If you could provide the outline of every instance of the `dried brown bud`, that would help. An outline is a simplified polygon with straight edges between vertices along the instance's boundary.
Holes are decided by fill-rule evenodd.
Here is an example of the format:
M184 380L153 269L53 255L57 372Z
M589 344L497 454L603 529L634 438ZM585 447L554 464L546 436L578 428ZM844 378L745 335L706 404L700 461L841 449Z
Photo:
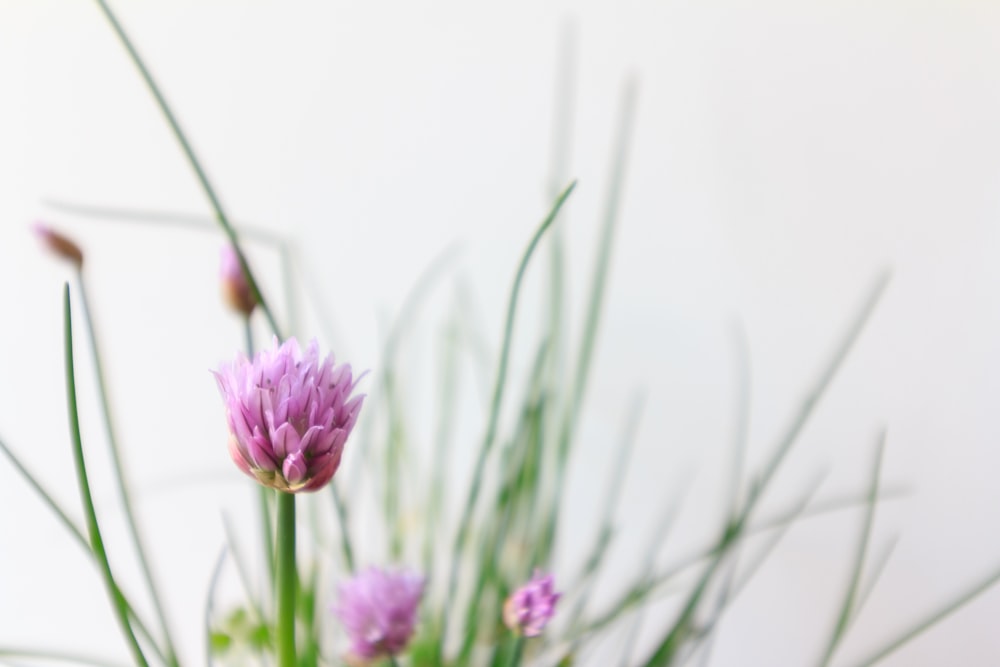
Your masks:
M82 268L83 260L83 253L77 244L67 237L53 229L43 222L39 221L34 223L33 228L35 232L49 250L60 257L73 263L77 269Z

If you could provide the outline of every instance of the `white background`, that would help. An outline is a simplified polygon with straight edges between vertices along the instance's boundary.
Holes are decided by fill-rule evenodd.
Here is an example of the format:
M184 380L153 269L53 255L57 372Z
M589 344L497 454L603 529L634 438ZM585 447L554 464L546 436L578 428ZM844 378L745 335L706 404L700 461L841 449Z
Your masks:
M629 576L658 510L685 476L696 479L663 564L713 535L735 410L734 320L747 332L752 371L750 465L764 460L878 272L891 267L893 280L865 335L803 435L765 506L780 510L820 472L828 472L819 496L862 492L878 430L888 428L885 480L908 494L881 507L873 539L873 554L900 537L888 569L834 664L850 664L1000 564L997 403L1000 391L1000 5L982 0L909 2L669 0L664 2L346 3L125 0L116 6L174 106L233 218L288 235L302 248L301 263L336 323L337 352L360 368L378 368L380 341L408 290L434 258L457 241L458 253L407 351L411 396L434 392L435 343L458 283L466 284L491 345L498 340L505 295L522 246L545 212L559 35L573 32L578 49L570 175L581 179L565 219L574 327L578 330L605 189L620 90L629 74L639 82L638 111L605 314L582 429L557 580L576 571L634 391L646 390L646 410L626 490L615 569ZM192 665L201 661L202 596L222 540L221 509L238 518L252 513L252 493L227 459L221 403L209 372L241 345L239 322L219 306L215 282L220 234L97 220L57 211L45 199L205 215L208 206L134 69L93 3L77 0L0 0L0 436L73 508L77 506L65 419L61 351L61 288L70 271L41 252L27 225L41 217L80 240L129 466L184 655ZM0 474L0 645L63 647L125 658L97 575L17 475L3 464ZM854 550L859 513L846 512L797 527L726 618L714 656L715 665L798 665L814 663L832 624ZM1000 589L991 591L887 661L886 665L997 665ZM84 423L97 494L125 581L138 582L123 543L93 398L90 364L80 355ZM276 304L280 277L273 251L252 243L249 252ZM481 428L475 415L459 435L455 485L459 490ZM538 318L527 299L516 365L523 368ZM430 438L424 397L413 399L420 438ZM305 336L322 335L315 313L301 327ZM544 290L544 272L535 271L527 289Z

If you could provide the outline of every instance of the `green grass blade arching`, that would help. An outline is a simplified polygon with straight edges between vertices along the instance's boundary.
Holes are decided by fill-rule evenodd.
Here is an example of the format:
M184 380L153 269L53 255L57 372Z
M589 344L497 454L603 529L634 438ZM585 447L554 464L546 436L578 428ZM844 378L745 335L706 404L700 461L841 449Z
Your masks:
M132 629L126 604L114 579L101 536L85 466L77 405L74 364L72 326L69 284L64 286L64 324L66 379L68 413L76 472L81 499L84 509L91 549L100 567L113 608L136 664L141 667L148 667L148 663Z
M885 443L885 433L883 432L878 441L874 462L868 503L858 542L858 546L849 581L835 626L820 663L820 667L827 667L845 634L846 630L856 611L856 602L862 574L865 564L873 526Z
M164 640L168 664L177 667L178 663L175 648L162 598L151 568L146 546L135 513L130 490L127 481L121 448L111 412L111 404L104 371L103 359L99 349L85 278L82 271L78 269L76 275L85 326L94 368L102 417L108 441L114 473L114 477L126 522L130 539L155 611Z
M818 380L806 397L787 430L752 487L744 505L735 521L730 522L719 541L717 552L692 592L676 621L665 635L645 665L647 667L663 667L669 664L690 630L694 615L709 584L730 547L734 544L734 538L743 531L756 506L814 411L816 406L836 375L873 312L888 283L889 273L883 273L877 280Z
M875 652L865 659L856 663L856 667L871 667L952 614L970 602L1000 581L1000 569L998 569L969 588L936 610Z
M96 564L96 560L88 542L87 538L53 497L4 442L0 439L0 449L25 480L41 498L45 504L72 536L74 540ZM130 619L138 632L154 649L158 656L163 662L168 663L166 655L159 646L148 629L122 591L118 591L125 602Z
M113 30L122 44L156 102L195 175L215 214L218 222L232 245L251 290L275 335L281 336L280 329L271 311L248 264L237 234L224 210L218 197L192 147L163 94L119 21L106 0L95 0Z
M500 355L486 431L480 449L468 495L458 527L452 555L452 561L440 623L441 633L439 652L440 659L447 633L449 608L453 603L457 585L460 565L468 536L473 510L477 502L486 461L495 442L506 378L520 287L529 262L539 242L576 186L574 181L561 194L554 203L549 213L537 229L526 249L517 270L510 294Z

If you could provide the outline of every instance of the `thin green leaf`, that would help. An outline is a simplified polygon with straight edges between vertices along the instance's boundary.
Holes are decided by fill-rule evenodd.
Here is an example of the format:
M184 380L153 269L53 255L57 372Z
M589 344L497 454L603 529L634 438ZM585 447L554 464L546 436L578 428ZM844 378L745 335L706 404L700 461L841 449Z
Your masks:
M192 147L163 94L114 13L105 0L95 0L132 61L155 100L195 175L215 214L217 220L233 247L250 288L276 336L281 337L279 326L270 309L248 264L236 231L230 223L219 199Z
M534 250L577 184L573 181L556 200L548 215L539 226L527 247L520 262L510 293L501 351L487 426L476 464L456 536L452 562L440 624L442 650L447 634L449 608L453 602L457 586L459 571L467 539L473 510L477 502L486 461L495 442L505 385L513 334L513 329L521 283Z
M23 477L41 498L47 507L52 511L78 544L92 561L97 564L95 557L88 540L64 510L38 480L23 464L20 460L4 442L0 439L0 449ZM136 613L133 606L121 590L119 592L125 602L129 616L136 629L149 643L162 661L166 664L167 658L152 636L147 627Z
M944 619L970 602L990 588L1000 580L1000 569L998 569L920 621L865 659L856 663L856 667L868 667L879 662Z
M855 605L873 526L885 443L885 431L880 436L873 465L871 486L864 520L862 524L856 553L850 578L836 623L824 654L820 661L821 667L828 665L840 643L853 616L856 612Z
M65 364L68 412L76 473L92 551L100 567L113 608L136 664L142 667L149 667L146 659L132 629L125 601L114 579L101 536L85 466L77 405L74 364L71 308L69 284L64 287L64 312Z
M76 273L78 287L94 370L100 406L113 466L114 476L131 542L137 557L145 583L150 595L164 641L167 664L178 667L176 650L170 631L169 623L159 590L154 577L144 541L135 512L125 470L121 448L111 412L111 404L105 376L103 362L98 343L85 278L80 269Z

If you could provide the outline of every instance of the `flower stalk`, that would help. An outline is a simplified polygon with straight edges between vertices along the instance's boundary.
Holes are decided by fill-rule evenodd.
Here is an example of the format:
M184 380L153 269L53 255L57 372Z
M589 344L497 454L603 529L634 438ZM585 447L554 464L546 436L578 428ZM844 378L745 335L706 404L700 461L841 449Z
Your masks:
M279 492L277 496L277 551L276 570L277 609L276 632L278 667L296 667L295 620L296 558L295 496L291 493Z

